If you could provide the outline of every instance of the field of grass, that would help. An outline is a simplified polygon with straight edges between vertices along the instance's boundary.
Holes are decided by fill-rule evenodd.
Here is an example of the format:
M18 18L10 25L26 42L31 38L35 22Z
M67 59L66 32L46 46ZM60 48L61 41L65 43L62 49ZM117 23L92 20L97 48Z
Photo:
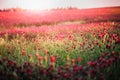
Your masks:
M5 15L5 16L0 17L0 24L1 22L0 29L0 80L120 80L120 70L119 72L120 66L120 14L119 12L120 8L103 8L105 9L78 10L74 10L70 15L69 10L64 11L64 10L59 11L61 10L50 11L49 16L48 14L44 14L44 15L37 12L37 15L39 15L39 18L35 17L36 13L31 12L28 16L32 14L34 14L34 16L26 18L25 16L23 19L23 11L22 14L18 12L13 12L9 15L7 14L11 12L0 12L0 14ZM100 13L96 13L96 10L100 11L104 11L103 13L99 12ZM60 12L63 12L62 17L59 17ZM91 14L86 13L85 15L84 12L91 12ZM50 14L55 14L57 14L51 16ZM14 15L15 13L15 16L10 16L10 15ZM80 14L84 14L84 16L82 15ZM65 16L68 15L69 17Z

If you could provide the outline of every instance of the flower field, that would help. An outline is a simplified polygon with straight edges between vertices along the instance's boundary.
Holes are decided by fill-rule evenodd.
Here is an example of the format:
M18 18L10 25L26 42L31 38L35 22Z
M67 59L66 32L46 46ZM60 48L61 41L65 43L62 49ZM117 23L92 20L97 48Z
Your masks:
M21 20L17 20L16 16L14 16L12 21L12 17L7 15L7 12L0 12L0 14L5 15L9 17L2 16L5 18L0 18L1 27L0 28L0 80L120 80L120 70L119 72L120 66L120 13L119 15L113 7L113 10L115 12L111 14L109 10L103 11L106 13L98 14L94 12L90 14L86 14L83 19L80 15L83 11L75 10L78 12L74 12L69 18L66 16L67 12L63 13L64 18L57 18L60 17L56 15L51 19L46 17L45 22L48 18L48 23L50 20L50 24L46 23L46 24L47 25L40 23L45 21L36 21L35 20L35 24L33 19L29 21L28 18L24 18L26 19L20 17L21 13L19 13L19 15L18 19L23 19ZM21 24L22 20L23 21L25 25ZM55 14L55 11L53 11L53 14ZM10 14L13 15L14 12ZM92 17L89 15L93 15ZM39 25L35 25L38 24L39 22ZM100 17L97 16L102 16Z

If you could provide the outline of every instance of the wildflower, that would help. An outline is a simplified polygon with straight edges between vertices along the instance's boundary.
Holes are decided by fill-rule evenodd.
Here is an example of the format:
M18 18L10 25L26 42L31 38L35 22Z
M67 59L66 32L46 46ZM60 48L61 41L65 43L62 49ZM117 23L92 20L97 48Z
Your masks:
M95 77L96 71L94 70L90 70L90 74L92 78Z
M38 58L40 62L41 65L43 61L43 60L42 56L41 56Z
M102 57L106 57L107 54L106 53L102 53Z
M55 63L56 59L55 56L51 55L50 58L51 62L54 63Z
M13 65L16 66L17 64L16 60L15 62L14 60Z
M40 55L38 54L40 53L36 53L36 56L38 59Z
M91 63L93 62L89 61L86 63L90 66L93 64Z
M113 50L112 52L113 56L115 53Z
M43 61L43 57L38 54L40 53L36 53L37 60L38 59L40 62L41 65Z
M73 70L77 72L79 71L79 67L77 66L73 66Z
M26 71L30 77L32 74L32 70L29 68L27 68Z
M73 45L73 49L76 49L76 45Z
M31 58L33 56L30 54L28 54L28 58Z
M81 62L82 58L80 57L78 57L77 60L78 63Z
M110 49L111 47L110 43L109 45L108 43L106 46L107 49Z
M49 50L44 50L45 55L46 54L49 54Z
M21 44L20 40L19 42L18 40L18 44Z
M102 33L97 36L101 39L103 38L103 37Z
M21 55L25 55L25 50L23 49L21 53Z
M104 76L102 76L101 75L100 80L105 80Z
M81 65L79 65L79 70L83 70L83 66Z
M45 54L44 59L47 63L48 59L48 58Z
M54 67L56 60L55 56L51 55L50 57L51 65L53 65Z
M68 74L66 73L65 73L62 75L66 78L68 78Z
M75 59L71 59L72 64L74 67L75 63Z

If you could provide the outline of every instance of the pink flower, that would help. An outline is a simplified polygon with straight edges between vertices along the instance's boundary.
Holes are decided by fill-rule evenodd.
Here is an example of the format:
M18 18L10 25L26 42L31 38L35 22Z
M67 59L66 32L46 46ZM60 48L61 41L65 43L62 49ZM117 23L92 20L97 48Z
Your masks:
M50 61L53 63L57 62L56 61L56 60L55 56L51 55L50 57Z
M21 53L21 55L25 55L25 50L23 49Z

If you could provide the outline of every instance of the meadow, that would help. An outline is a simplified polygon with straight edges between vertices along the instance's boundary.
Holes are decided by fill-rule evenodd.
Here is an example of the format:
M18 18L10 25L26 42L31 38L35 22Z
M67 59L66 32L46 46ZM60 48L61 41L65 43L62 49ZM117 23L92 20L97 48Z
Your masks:
M24 12L0 12L0 80L120 80L120 70L119 72L120 66L120 7L114 8L106 8L78 10L55 10L39 12L26 11Z

